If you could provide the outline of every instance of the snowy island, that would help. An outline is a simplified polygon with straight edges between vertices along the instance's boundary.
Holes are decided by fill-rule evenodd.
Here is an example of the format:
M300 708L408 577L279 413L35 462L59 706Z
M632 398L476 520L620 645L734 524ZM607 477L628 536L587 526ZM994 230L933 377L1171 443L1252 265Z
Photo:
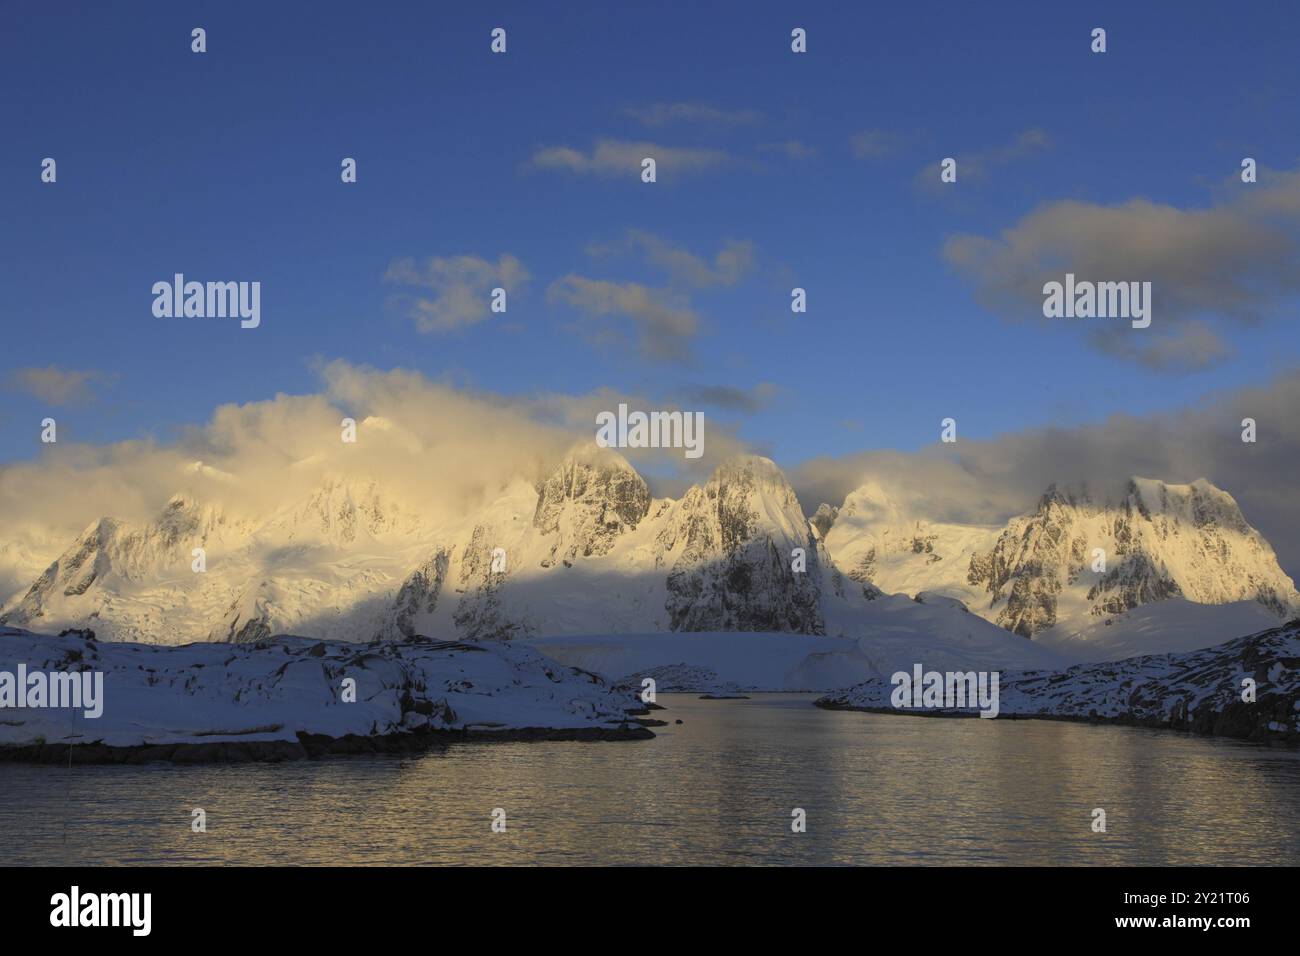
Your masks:
M56 637L0 626L0 675L8 675L11 695L20 666L26 675L92 672L104 675L100 717L87 717L85 708L7 705L0 709L0 760L101 762L286 760L331 754L418 750L456 740L547 739L580 740L635 740L654 736L638 719L638 701L590 673L555 663L527 646L500 642L471 644L415 638L398 642L360 644L283 636L252 644L200 643L173 647L96 641L88 632L70 632Z

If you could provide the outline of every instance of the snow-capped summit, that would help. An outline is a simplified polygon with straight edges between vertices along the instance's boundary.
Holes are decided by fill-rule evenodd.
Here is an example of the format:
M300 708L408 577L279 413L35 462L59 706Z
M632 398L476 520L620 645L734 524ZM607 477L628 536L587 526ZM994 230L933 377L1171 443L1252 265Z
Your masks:
M825 627L820 604L825 585L822 573L822 550L789 483L772 460L756 456L747 456L722 463L704 485L693 486L667 516L656 539L656 566L669 566L667 607L671 630L748 630L822 633ZM793 571L799 550L802 554L802 570Z
M200 505L183 495L173 495L153 520L137 528L110 517L100 518L87 527L4 614L4 622L17 626L44 620L88 622L100 615L106 596L142 589L152 593L176 581L190 583L193 548L204 548L223 539L227 532L240 533L219 508Z
M652 495L643 479L620 454L608 449L583 449L571 453L540 485L532 524L544 535L554 535L551 551L541 562L547 568L558 561L608 553L620 535L635 528L649 510Z
M558 634L749 629L821 633L824 627L820 610L823 556L790 486L774 462L752 456L723 463L705 484L690 487L680 500L652 499L641 477L616 453L599 457L570 456L529 495L518 486L438 543L401 586L385 626L385 636L456 635L463 639Z
M987 553L972 560L967 581L987 591L991 607L998 607L997 623L1027 637L1083 614L1098 619L1122 614L1136 607L1177 596L1205 605L1253 600L1283 618L1300 606L1293 582L1281 571L1271 547L1245 520L1231 496L1202 479L1190 485L1174 485L1150 479L1133 478L1123 499L1114 503L1060 493L1045 495L1034 514L1013 520Z
M974 596L964 587L965 570L972 556L990 546L999 529L995 527L936 522L919 515L912 515L891 497L880 484L873 479L848 494L825 538L827 548L839 567L854 580L875 585L887 593L905 593L913 596L924 590L942 591L964 601Z
M175 494L151 520L136 525L106 516L91 524L0 617L8 625L47 628L90 627L103 639L169 644L211 640L250 640L306 622L315 622L322 636L339 637L335 624L351 631L351 616L392 579L410 567L409 549L419 522L399 518L372 484L330 480L297 505L277 511L260 521L231 517L222 507ZM352 556L364 547L372 554L363 562Z
M1280 568L1270 545L1248 524L1232 496L1203 479L1184 486L1136 476L1118 500L1108 500L1084 487L1050 486L1032 513L1013 518L1003 527L932 522L904 515L874 483L850 494L827 538L827 548L850 576L871 582L886 591L935 592L964 601L971 610L1021 636L1054 639L1116 624L1118 618L1137 607L1175 599L1212 606L1251 601L1280 620L1298 612L1300 601L1293 582ZM1242 609L1243 627L1257 625L1258 614Z

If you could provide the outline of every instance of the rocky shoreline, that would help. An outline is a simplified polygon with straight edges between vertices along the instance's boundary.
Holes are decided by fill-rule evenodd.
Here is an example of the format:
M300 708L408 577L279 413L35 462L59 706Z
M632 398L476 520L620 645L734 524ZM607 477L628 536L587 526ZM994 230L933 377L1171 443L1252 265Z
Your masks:
M1296 621L1194 652L1137 657L1114 662L1080 665L1061 671L1032 671L1002 674L998 719L1057 720L1178 731L1252 741L1300 743L1300 622ZM880 677L818 699L814 705L826 709L931 717L978 717L975 709L895 708L890 703L891 685Z
M1258 712L1245 705L1228 713L1206 712L1193 716L1192 720L1163 720L1146 716L1140 717L1129 714L1107 716L1094 713L1086 715L1048 713L1001 713L993 720L1040 720L1175 731L1205 736L1219 736L1258 742L1300 744L1300 732L1293 729L1280 731L1268 729L1268 724L1277 722L1266 716L1270 710L1267 702L1261 701L1265 711ZM823 699L814 700L814 706L824 709L927 718L980 718L977 712L938 710L925 711L871 706L853 706Z
M77 744L38 744L0 747L0 762L91 765L136 764L167 762L178 764L280 762L360 754L414 754L458 744L495 743L525 741L623 741L652 739L655 735L639 722L616 728L521 728L497 731L443 730L371 736L351 734L340 737L299 733L297 742L282 740L268 741L155 744L112 746L99 743Z
M196 644L173 647L97 641L89 631L46 635L0 627L0 762L103 764L271 762L350 754L415 753L459 743L518 741L626 741L653 738L648 706L589 672L560 665L528 647L501 642L439 642L424 638L361 645L284 636L249 645ZM98 687L93 703L46 700L55 687Z

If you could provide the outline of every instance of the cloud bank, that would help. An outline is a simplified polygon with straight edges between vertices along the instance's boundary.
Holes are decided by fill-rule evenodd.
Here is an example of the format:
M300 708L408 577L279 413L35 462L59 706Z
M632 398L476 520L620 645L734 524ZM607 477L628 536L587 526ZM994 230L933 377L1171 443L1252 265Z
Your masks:
M1044 203L996 237L957 234L946 241L943 252L948 262L974 283L979 301L987 308L1011 318L1042 317L1043 284L1073 271L1078 281L1151 281L1154 313L1150 329L1125 331L1118 322L1090 330L1092 344L1112 354L1161 370L1199 370L1231 353L1222 330L1258 322L1300 291L1300 171L1276 172L1261 170L1257 184L1229 184L1221 201L1203 208L1182 208L1138 198L1112 205L1069 200Z
M149 520L176 492L222 506L232 517L256 517L303 500L328 478L376 479L397 500L418 510L432 525L455 521L496 497L511 480L544 476L575 443L593 443L596 415L626 402L633 409L696 410L707 404L730 417L755 411L773 396L774 387L688 386L679 401L603 388L583 395L547 394L508 398L446 385L405 370L380 371L337 361L320 366L321 392L218 407L208 422L183 430L172 442L132 441L100 446L58 443L33 460L0 467L0 592L6 597L29 581L89 524L103 515L134 521ZM1121 415L1078 428L1045 428L907 453L881 450L783 465L809 514L823 501L836 504L868 478L878 480L904 508L936 520L995 524L1031 508L1050 484L1086 484L1095 491L1119 494L1132 474L1182 483L1205 477L1235 496L1248 519L1270 540L1289 574L1300 573L1300 511L1295 502L1294 477L1300 470L1300 369L1262 386L1218 395L1182 412L1143 417ZM735 421L724 424L707 413L703 458L689 461L675 450L625 450L625 455L646 477L657 496L676 496L733 454L770 452L737 436ZM357 444L340 441L340 421L347 416L359 422ZM1258 442L1241 442L1241 419L1257 421Z
M60 442L45 446L37 459L0 466L0 603L25 586L94 521L105 515L136 523L154 518L174 493L219 506L232 518L254 518L302 501L328 479L374 479L401 504L417 510L432 525L455 521L496 497L513 479L541 479L577 443L594 444L596 414L626 401L631 408L673 410L680 407L656 397L601 390L585 395L539 395L509 398L448 386L407 370L381 371L337 361L320 366L321 392L307 395L279 395L264 401L218 406L208 422L182 430L171 442L129 441L100 446ZM702 458L688 461L676 450L627 450L627 457L646 474L657 494L670 494L707 475L722 459L748 449L730 430L708 418ZM358 422L356 444L341 441L341 422L346 416Z
M1271 542L1288 574L1300 575L1300 510L1293 490L1300 462L1300 370L1292 370L1264 386L1220 394L1181 412L1141 417L1118 415L1081 427L1026 430L985 441L960 440L954 445L936 445L914 453L876 451L836 458L815 458L790 471L791 479L807 510L824 501L839 505L846 494L871 476L907 508L934 520L995 524L1031 508L1050 484L1088 485L1095 493L1120 494L1131 475L1185 483L1204 477L1235 496L1247 519ZM1253 444L1241 442L1241 421L1248 417L1257 420L1258 440Z

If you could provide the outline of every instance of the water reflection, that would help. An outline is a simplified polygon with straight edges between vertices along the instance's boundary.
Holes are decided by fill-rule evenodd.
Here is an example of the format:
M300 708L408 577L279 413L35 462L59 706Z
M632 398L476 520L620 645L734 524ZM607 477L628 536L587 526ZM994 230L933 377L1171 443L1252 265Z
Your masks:
M479 864L564 863L1037 864L1296 864L1300 859L1300 752L1161 732L1052 722L926 719L821 711L804 695L761 695L747 701L701 701L686 695L663 695L667 718L685 721L657 729L657 740L631 743L527 743L460 745L415 757L359 757L276 765L60 768L0 765L0 837L5 863ZM191 809L206 809L208 833L190 833ZM808 811L807 833L790 832L793 807ZM494 807L507 809L507 833L490 832ZM1091 810L1106 809L1108 833L1091 832Z

